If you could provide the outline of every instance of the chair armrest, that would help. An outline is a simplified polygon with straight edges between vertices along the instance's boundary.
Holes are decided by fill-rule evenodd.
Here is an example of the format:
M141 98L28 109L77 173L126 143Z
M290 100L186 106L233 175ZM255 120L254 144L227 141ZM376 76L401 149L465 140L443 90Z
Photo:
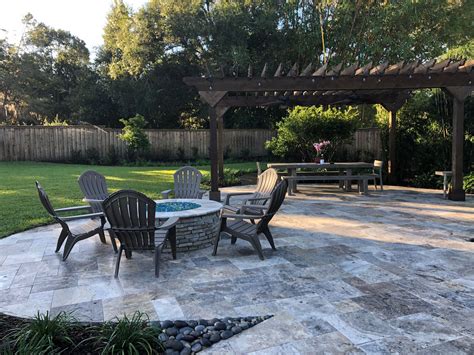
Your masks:
M201 199L202 199L203 195L208 191L204 190L199 190L198 193L198 198Z
M177 217L171 217L164 223L156 228L156 230L168 230L176 226L176 225L179 221L179 218Z
M270 195L266 197L254 198L250 198L246 200L246 202L249 201L265 201L270 199L271 197Z
M80 210L91 210L91 206L87 205L85 206L77 206L62 208L56 209L53 211L58 212L68 212Z
M101 203L105 200L103 199L97 199L87 198L83 198L82 201L90 203Z
M89 219L97 217L102 217L104 216L102 212L97 212L99 213L93 213L81 215L73 216L58 217L62 220L65 221L70 221L82 219ZM104 225L105 223L105 218L104 220Z
M264 210L268 209L268 206L260 205L243 205L240 210L242 210L243 211L248 209L249 210L254 209Z
M169 198L169 194L173 191L171 188L170 190L166 190L161 192L163 199L167 199Z
M253 192L242 192L238 193L230 193L226 195L226 198L224 203L225 205L229 205L230 199L231 197L236 196L248 195L252 195L255 193Z
M260 219L264 216L254 215L236 214L223 214L222 213L221 218L240 219Z

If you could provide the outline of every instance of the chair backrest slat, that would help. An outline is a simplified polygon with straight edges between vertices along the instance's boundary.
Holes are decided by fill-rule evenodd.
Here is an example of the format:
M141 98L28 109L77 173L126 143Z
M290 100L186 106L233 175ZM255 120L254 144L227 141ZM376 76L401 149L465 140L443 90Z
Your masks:
M174 190L175 198L199 198L200 185L202 178L202 174L195 167L186 166L177 170L174 174Z
M267 225L279 209L284 201L287 192L288 186L288 180L283 180L277 184L271 195L269 204L267 209L264 215L260 220L257 226L258 230L266 225Z
M85 172L79 177L78 182L80 188L83 193L85 198L93 199L102 200L106 199L109 195L106 180L104 176L97 172L90 170ZM102 204L100 203L91 202L90 205L94 213L98 212L102 212Z
M257 187L256 185L256 190L253 197L255 198L259 198L268 196L274 189L278 182L279 178L278 174L276 170L272 168L266 170L258 176ZM253 201L251 204L263 205L266 202L263 200L261 201Z
M57 213L55 212L53 207L50 201L48 196L37 180L35 183L38 193L40 201L43 206L51 217L57 219Z
M154 236L155 228L155 212L156 206L155 202L143 194L130 190L121 190L109 196L103 203L104 212L111 226L112 230L119 240L124 243L127 249L134 250L153 249L155 246ZM127 228L127 230L121 230L121 228Z

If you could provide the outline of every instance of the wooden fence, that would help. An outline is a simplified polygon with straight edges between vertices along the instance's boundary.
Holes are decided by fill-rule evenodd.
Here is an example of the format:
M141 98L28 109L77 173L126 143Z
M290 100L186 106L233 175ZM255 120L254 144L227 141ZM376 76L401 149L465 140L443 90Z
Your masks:
M84 155L94 149L101 158L105 158L112 148L120 157L124 157L126 153L126 144L118 138L119 129L98 128L93 126L0 126L0 161L13 161L17 160L32 161L67 161L79 153ZM146 130L151 144L151 158L158 160L170 160L182 157L186 159L197 157L205 158L209 156L209 130ZM224 131L224 146L226 150L226 155L234 157L261 157L266 156L265 142L275 136L276 132L272 130L256 129L229 129ZM353 144L346 148L350 151L362 153L377 157L381 156L380 129L365 129L355 132Z

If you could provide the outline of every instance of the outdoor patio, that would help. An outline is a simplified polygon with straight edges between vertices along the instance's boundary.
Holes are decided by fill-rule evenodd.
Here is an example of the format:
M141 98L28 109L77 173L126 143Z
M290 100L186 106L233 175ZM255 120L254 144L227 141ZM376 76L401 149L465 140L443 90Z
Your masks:
M115 255L110 244L104 246L95 236L76 245L66 263L54 251L59 231L58 225L37 228L0 240L0 311L18 316L32 316L38 312L72 311L77 319L98 321L107 320L139 309L154 319L187 319L274 314L272 318L253 328L211 347L206 353L313 353L322 352L381 353L385 352L474 353L474 244L468 241L474 234L474 197L468 195L466 203L443 200L441 191L386 186L385 193L371 191L371 195L363 196L356 193L341 193L334 187L299 185L300 193L288 197L271 225L278 251L272 251L262 239L266 260L260 261L248 242L239 241L233 246L228 239L221 241L217 256L211 257L211 248L179 254L174 262L168 253L163 256L159 279L154 278L152 253L143 256L135 253L133 259L122 261L119 278L114 280ZM250 187L223 188L223 192L254 190Z

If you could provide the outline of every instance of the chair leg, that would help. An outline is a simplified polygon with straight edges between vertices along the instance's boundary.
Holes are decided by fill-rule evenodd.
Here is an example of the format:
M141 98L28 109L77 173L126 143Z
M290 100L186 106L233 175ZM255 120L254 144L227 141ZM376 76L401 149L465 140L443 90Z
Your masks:
M100 229L98 233L99 235L100 241L104 244L106 244L106 240L105 236L104 231L103 229Z
M111 242L112 245L115 253L119 252L118 251L116 240L116 238L114 236L112 231L110 229L109 231L109 235Z
M267 239L273 250L277 250L276 249L274 242L273 237L268 227L264 229L263 228L263 232Z
M263 260L264 260L263 252L261 244L259 239L257 235L250 237L250 242L254 248L257 252L260 259Z
M238 237L232 236L231 237L231 243L232 245L236 244L237 238Z
M215 256L216 256L217 252L218 244L220 240L220 236L221 232L219 231L216 236L214 243L214 246L212 255Z
M177 258L177 248L176 231L176 227L173 227L169 232L168 238L172 254L173 260L176 260Z
M65 261L68 257L72 249L76 243L77 242L77 238L70 234L68 234L65 244L64 250L63 252L63 256L62 260Z
M380 179L380 185L382 193L383 191L383 183L382 176L380 176L379 181Z
M125 252L125 255L127 259L131 259L132 257L132 251L130 250L128 250L124 248Z
M154 263L155 261L155 277L159 278L159 266L161 253L162 245L155 247Z
M59 238L58 236L57 246L55 252L58 253L62 245L67 237L68 233L67 229L65 229L63 228L61 232Z
M116 265L114 277L117 278L118 276L120 264L122 253L124 249L122 245L121 245L118 251L118 253L116 261Z

